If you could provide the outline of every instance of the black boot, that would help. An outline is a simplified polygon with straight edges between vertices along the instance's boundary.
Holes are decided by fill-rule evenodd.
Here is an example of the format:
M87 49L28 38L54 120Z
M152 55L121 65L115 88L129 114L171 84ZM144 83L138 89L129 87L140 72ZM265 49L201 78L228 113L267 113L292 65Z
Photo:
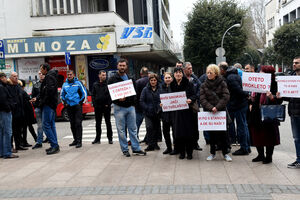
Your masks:
M264 160L265 159L264 152L264 147L256 147L258 154L258 156L251 161L254 162L259 162Z
M264 160L263 159L263 164L267 164L272 163L272 157L274 149L274 146L267 146L266 149L266 156Z

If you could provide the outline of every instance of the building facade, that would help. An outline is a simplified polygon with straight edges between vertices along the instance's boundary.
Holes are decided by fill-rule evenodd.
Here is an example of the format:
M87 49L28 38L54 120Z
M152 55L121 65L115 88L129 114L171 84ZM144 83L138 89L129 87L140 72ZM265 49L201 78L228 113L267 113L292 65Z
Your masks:
M48 62L53 69L58 69L60 86L66 78L66 71L70 69L75 70L77 77L90 89L93 82L98 79L97 74L99 70L107 70L109 75L115 73L117 60L125 57L129 62L129 73L136 76L142 66L146 66L155 72L159 72L164 67L171 66L178 60L176 56L170 29L169 0L163 0L16 0L12 1L0 0L0 23L0 39L4 41L6 64L5 73L14 70L19 73L20 78L31 81L37 78L37 72L41 63ZM64 55L68 51L71 55L71 65L66 65Z
M292 23L296 20L300 20L300 0L270 0L266 3L265 8L265 13L267 29L266 34L266 42L265 46L267 47L271 45L272 45L272 39L273 41L275 31L281 26L288 23Z

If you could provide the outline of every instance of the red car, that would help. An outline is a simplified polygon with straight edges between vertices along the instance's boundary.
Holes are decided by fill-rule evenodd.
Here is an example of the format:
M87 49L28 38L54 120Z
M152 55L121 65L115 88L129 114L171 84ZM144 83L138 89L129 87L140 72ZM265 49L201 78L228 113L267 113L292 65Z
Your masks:
M58 90L59 100L58 105L56 109L56 117L58 118L62 118L64 120L69 121L69 117L68 116L67 111L64 106L62 102L61 103L60 94L61 88L58 88ZM89 96L88 94L87 100L82 106L82 113L84 117L87 113L91 113L94 112L94 107L92 105L92 99L90 95ZM87 93L89 94L89 92Z

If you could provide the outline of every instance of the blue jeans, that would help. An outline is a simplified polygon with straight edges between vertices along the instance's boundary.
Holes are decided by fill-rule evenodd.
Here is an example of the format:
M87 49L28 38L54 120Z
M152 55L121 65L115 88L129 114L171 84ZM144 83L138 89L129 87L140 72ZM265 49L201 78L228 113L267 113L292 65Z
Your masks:
M54 148L58 147L57 136L55 124L55 110L54 110L48 106L44 106L42 109L42 124L43 130L45 133L49 141L52 148Z
M144 118L144 114L141 112L136 111L136 120L137 132L137 136L139 139L139 130Z
M119 141L122 152L127 151L128 151L128 144L125 132L126 126L127 128L129 133L129 137L131 142L131 146L133 151L139 151L141 150L138 139L137 138L137 131L136 120L135 109L133 106L129 107L128 108L119 106L115 104L114 105L114 115L116 123L116 125L118 133Z
M231 141L231 143L236 143L236 137L241 146L241 148L247 151L250 149L250 137L248 127L247 119L246 114L247 116L248 105L236 111L230 111L229 109L229 112L232 122L229 126L229 130ZM236 134L235 129L235 125L234 121L236 120L237 128L237 137Z
M295 146L297 159L296 160L299 164L300 162L300 117L295 117L291 116L290 118L291 120L291 124L292 130Z
M42 120L42 113L40 108L35 108L36 119L37 123L37 134L38 132L37 138L37 142L38 144L42 144L43 140L43 135Z
M11 148L12 127L12 116L11 112L0 112L0 156L6 157L11 155L12 154L11 150L12 146Z

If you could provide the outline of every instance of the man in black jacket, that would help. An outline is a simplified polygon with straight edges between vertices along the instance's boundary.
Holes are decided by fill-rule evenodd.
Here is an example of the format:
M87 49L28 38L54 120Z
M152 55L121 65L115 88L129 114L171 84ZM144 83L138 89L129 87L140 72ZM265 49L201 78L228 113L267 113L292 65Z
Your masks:
M40 148L42 147L43 137L42 120L42 115L41 109L38 102L36 100L40 94L40 91L41 85L45 77L41 72L40 70L38 73L39 77L39 81L35 82L33 86L31 95L33 104L35 110L37 125L37 133L38 133L37 137L37 141L35 145L31 148L34 149Z
M40 106L42 110L42 118L43 130L45 133L50 143L51 147L47 149L46 150L47 155L58 153L60 150L57 139L57 136L55 124L56 109L58 100L57 83L57 71L55 70L50 70L50 68L49 64L45 63L40 66L40 70L45 77L43 82L42 82L40 91L40 95L37 101L40 101Z
M6 86L7 82L6 74L2 72L0 72L0 123L0 157L2 157L6 159L11 158L18 158L18 156L13 154L12 153L11 141L12 133L12 116L11 111L12 107L11 102L11 97Z
M131 143L132 150L134 154L143 155L147 154L141 150L137 136L136 118L135 111L135 96L130 96L128 97L121 98L113 101L114 113L114 117L115 117L119 140L120 146L123 153L126 157L130 157L130 153L129 153L127 140L125 132L126 126L128 129L129 135ZM132 78L127 75L126 72L128 68L128 62L124 59L120 59L117 64L118 72L113 76L109 79L108 84L111 84L128 80Z
M238 70L233 67L228 67L228 64L225 62L220 62L219 66L221 73L225 79L230 93L230 100L227 106L232 122L229 126L229 131L231 142L231 144L235 144L236 142L240 142L241 148L231 154L236 155L247 155L251 152L250 147L250 137L248 127L246 114L247 114L248 107L247 92L244 92L242 86L242 82L241 78L238 74ZM235 126L234 122L235 118L237 125L237 139L236 137Z
M98 78L99 76L99 81L98 81L93 84L92 95L92 99L93 105L95 109L96 131L96 137L92 144L100 144L101 142L101 138L102 128L101 130L102 116L104 115L107 131L107 136L109 143L109 144L113 144L113 137L111 122L111 105L112 103L110 95L108 90L107 83L106 75L106 71L100 69L99 73Z

